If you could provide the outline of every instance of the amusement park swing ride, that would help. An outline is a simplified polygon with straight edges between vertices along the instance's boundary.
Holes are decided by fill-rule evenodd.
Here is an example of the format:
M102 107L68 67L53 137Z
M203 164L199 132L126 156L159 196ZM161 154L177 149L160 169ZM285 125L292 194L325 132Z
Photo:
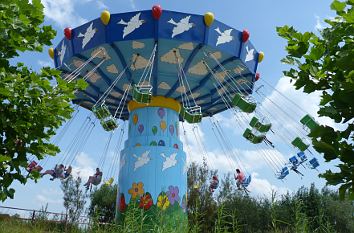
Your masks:
M79 79L85 80L89 85L85 90L76 92L76 97L73 102L76 106L73 116L61 129L55 139L57 144L77 117L80 108L88 109L92 113L82 122L75 122L81 125L58 163L70 166L93 132L94 128L100 127L109 133L105 146L97 167L102 168L108 161L109 169L104 172L104 185L111 185L117 176L118 191L117 204L118 212L123 212L130 200L139 199L145 209L155 203L163 209L167 203L185 208L187 196L186 154L179 136L193 136L201 151L201 155L208 161L208 156L196 126L203 121L209 120L215 137L233 169L240 168L246 175L241 183L242 189L248 192L247 187L251 181L251 177L233 147L233 142L228 138L215 115L227 110L233 115L235 127L243 131L243 137L260 150L262 156L279 180L285 180L291 171L303 176L298 169L306 166L311 169L315 169L320 165L315 157L309 158L310 146L306 141L307 134L320 126L308 113L300 120L298 129L283 129L288 132L294 130L298 136L291 138L286 132L281 137L273 131L271 120L275 120L282 116L294 118L272 101L279 113L268 112L252 97L252 93L263 98L267 98L260 89L265 87L274 88L265 80L260 78L257 68L264 58L263 52L258 52L250 40L250 33L246 30L240 31L214 19L214 15L208 11L204 16L164 10L158 4L150 10L113 14L105 10L100 17L73 29L65 27L64 36L55 49L51 48L48 54L54 59L55 67L62 72L62 78L68 82ZM263 147L271 147L275 150L274 145L268 138L270 133L272 137L280 137L296 154L285 161ZM106 161L109 148L112 143L116 143L114 159ZM46 164L38 164L33 161L28 169L41 168ZM193 124L193 132L186 132L184 123ZM118 142L112 141L114 132L119 132ZM284 99L296 106L290 99L283 95ZM122 139L126 133L128 138L124 143ZM98 185L100 181L91 184Z

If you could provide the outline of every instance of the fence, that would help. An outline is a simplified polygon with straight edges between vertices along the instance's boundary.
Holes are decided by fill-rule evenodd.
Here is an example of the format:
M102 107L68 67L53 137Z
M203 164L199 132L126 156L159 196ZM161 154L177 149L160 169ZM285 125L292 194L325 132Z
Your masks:
M3 218L14 218L19 219L25 221L32 222L40 220L51 222L64 224L66 227L69 223L68 214L60 213L53 212L45 210L41 210L27 209L14 207L4 206L0 206L0 210L7 210L11 212L12 216L9 214L4 214L4 213L0 215ZM89 226L90 222L90 218L87 216L79 216L79 220L74 223L81 225L85 227ZM25 214L22 213L27 213L27 218Z

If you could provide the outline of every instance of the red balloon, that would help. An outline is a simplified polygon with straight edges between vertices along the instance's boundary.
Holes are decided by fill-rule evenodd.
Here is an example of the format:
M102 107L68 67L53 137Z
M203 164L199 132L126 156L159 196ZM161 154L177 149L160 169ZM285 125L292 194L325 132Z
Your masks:
M154 5L152 8L152 15L155 20L159 20L159 19L162 14L162 9L160 5Z
M257 72L255 76L255 81L258 81L260 78L260 73Z
M72 29L69 27L68 27L64 29L64 33L65 37L69 40L71 40L72 34Z
M242 41L245 42L249 39L250 34L248 30L246 29L244 29L242 33Z

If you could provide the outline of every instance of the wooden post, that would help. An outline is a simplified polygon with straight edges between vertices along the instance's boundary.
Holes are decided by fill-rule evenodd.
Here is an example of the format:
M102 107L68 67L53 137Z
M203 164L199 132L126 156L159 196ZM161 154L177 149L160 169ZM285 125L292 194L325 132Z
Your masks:
M32 214L32 219L31 217L32 224L34 222L35 218L35 211L36 213L35 209Z

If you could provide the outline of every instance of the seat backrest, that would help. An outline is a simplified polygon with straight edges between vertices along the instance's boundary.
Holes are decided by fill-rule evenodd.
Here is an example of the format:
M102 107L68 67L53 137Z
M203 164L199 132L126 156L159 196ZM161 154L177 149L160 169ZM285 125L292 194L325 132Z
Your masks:
M307 159L307 157L304 152L300 151L302 152L298 152L297 155L300 159L302 161L308 160Z
M290 163L292 163L294 165L298 165L299 164L299 160L295 157L297 156L293 156L289 158Z
M319 163L317 159L316 158L312 158L309 162L311 164L312 168L317 168L319 165Z
M248 175L244 181L243 180L243 185L248 186L250 184L251 180L251 175L249 175L249 177Z

